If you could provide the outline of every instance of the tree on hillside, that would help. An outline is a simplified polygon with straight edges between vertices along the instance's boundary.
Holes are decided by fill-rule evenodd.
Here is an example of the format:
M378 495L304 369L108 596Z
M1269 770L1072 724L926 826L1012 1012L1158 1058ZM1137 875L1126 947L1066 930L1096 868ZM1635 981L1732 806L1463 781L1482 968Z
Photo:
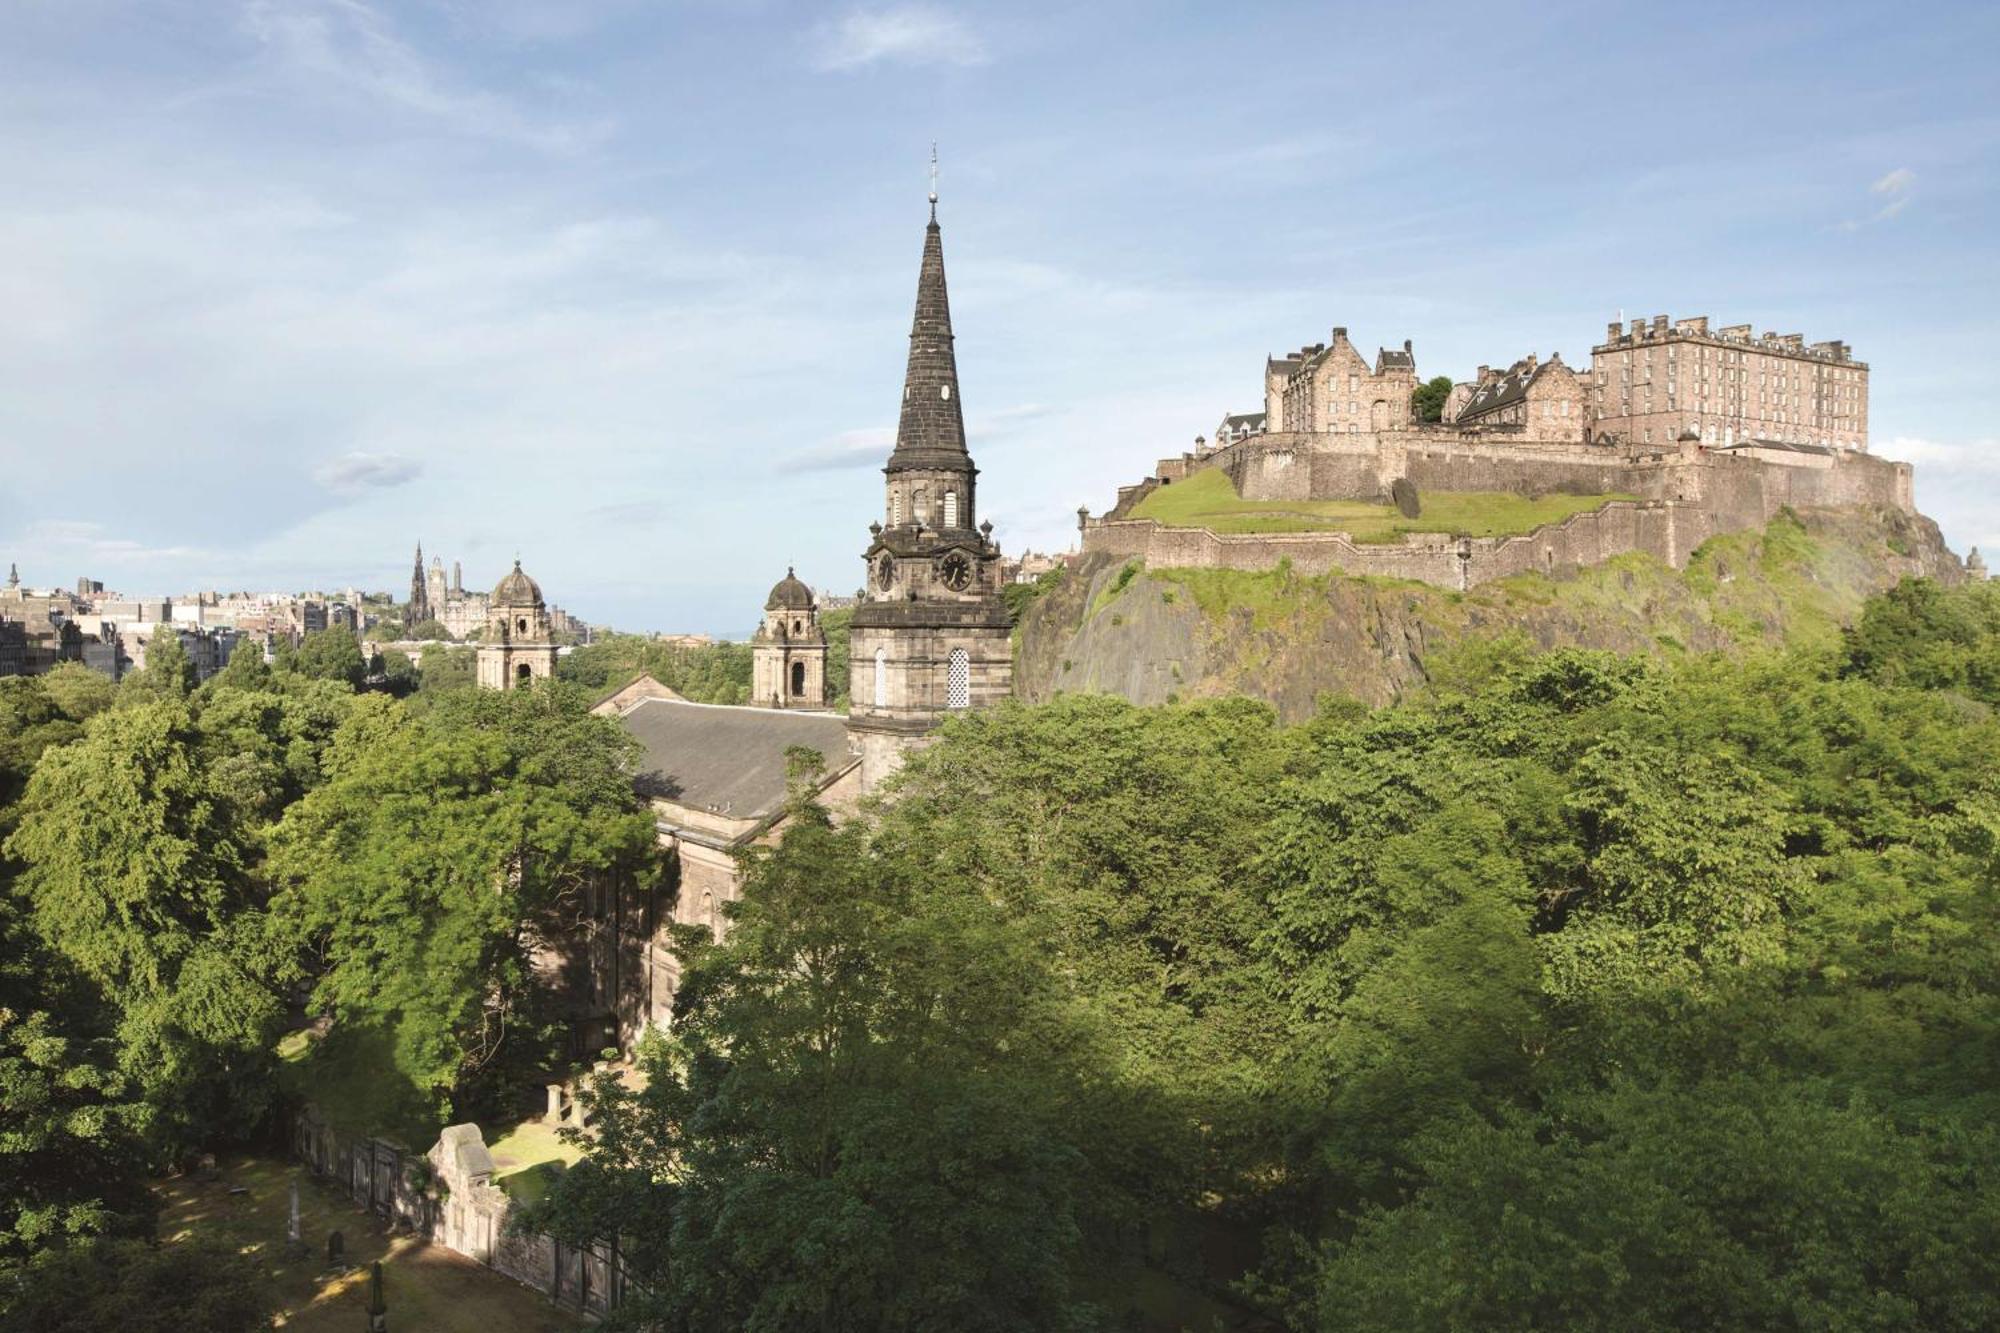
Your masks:
M20 821L4 848L22 866L16 886L37 935L49 949L105 995L117 1014L122 1067L161 1109L163 1140L185 1144L197 1133L248 1129L269 1105L265 1051L283 1009L266 979L254 892L245 873L245 831L235 826L197 755L197 738L186 702L165 698L120 708L92 719L82 740L44 753L20 802Z
M628 738L610 721L589 715L574 690L449 691L406 702L366 694L356 701L326 760L329 779L289 808L271 837L276 934L310 961L314 1011L331 1015L339 1027L388 1033L396 1071L439 1104L463 1108L511 1061L533 1063L547 1057L547 984L531 962L539 944L564 945L593 878L616 874L643 880L653 859L653 826L631 789Z
M428 618L408 627L404 634L405 639L420 641L456 642L455 638L441 621L434 618Z
M117 696L117 685L106 675L77 662L62 662L38 679L42 691L63 716L80 723L112 706Z
M753 867L726 943L708 943L705 927L684 928L679 944L685 964L671 1038L648 1045L642 1091L600 1078L591 1095L593 1138L586 1160L560 1178L534 1221L572 1237L628 1236L636 1286L619 1326L704 1328L1041 1329L1077 1327L1091 1311L1079 1289L1088 1255L1104 1256L1103 1180L1081 1148L1130 1131L1136 1118L1108 1117L1101 1103L1115 1085L1028 937L966 886L927 883L871 856L860 825L834 830L823 811L797 798L783 843Z
M477 679L477 655L475 649L433 647L424 651L417 668L419 675L419 689L426 694L439 691L473 688Z
M209 683L211 690L230 689L262 689L269 684L271 674L265 663L263 646L261 642L247 635L238 639L232 650L228 661Z
M0 1333L96 1333L114 1328L122 1333L178 1333L197 1329L207 1333L247 1333L269 1327L272 1301L267 1280L253 1261L228 1249L190 1240L159 1247L135 1240L101 1241L43 1254L32 1264L0 1278Z
M1440 375L1420 385L1412 391L1411 401L1414 418L1418 421L1435 423L1441 420L1444 406L1453 386L1453 382L1449 376Z
M352 688L359 689L366 679L367 665L358 641L350 630L335 627L308 633L302 642L297 655L296 668L299 673L311 678L344 682Z
M168 699L184 699L197 685L197 674L177 631L159 626L146 642L145 667L125 679L128 691Z

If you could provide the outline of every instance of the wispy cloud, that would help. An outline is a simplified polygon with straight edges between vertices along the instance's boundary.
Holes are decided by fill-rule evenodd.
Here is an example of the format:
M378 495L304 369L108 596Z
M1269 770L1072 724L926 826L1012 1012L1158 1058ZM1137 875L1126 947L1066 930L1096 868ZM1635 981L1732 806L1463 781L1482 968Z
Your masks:
M609 123L579 124L539 120L507 99L485 91L460 86L399 35L389 17L361 0L250 0L243 11L246 29L290 80L309 76L367 100L435 120L459 133L506 140L557 153L569 153L602 139L609 132Z
M1869 192L1883 201L1873 213L1865 218L1849 220L1841 224L1841 230L1852 231L1896 217L1908 206L1917 177L1914 171L1906 167L1900 167L1890 171L1870 184Z
M24 534L24 545L54 565L78 559L115 562L121 565L157 560L179 560L198 554L197 548L181 545L154 547L133 539L106 535L105 526L95 521L51 519L32 524Z
M1876 441L1872 451L1885 458L1954 472L2000 473L2000 440L1988 439L1959 442L1949 442L1918 437L1898 436L1885 442Z
M830 439L788 455L777 462L778 471L807 472L851 469L882 464L895 439L895 429L887 427L872 427L841 432Z
M396 487L410 482L422 473L420 462L394 454L352 451L328 461L314 471L313 480L323 487L340 495L356 495L369 491Z
M814 62L821 70L840 71L857 69L884 62L912 65L979 65L988 59L983 41L960 17L942 9L922 4L851 11L820 29Z

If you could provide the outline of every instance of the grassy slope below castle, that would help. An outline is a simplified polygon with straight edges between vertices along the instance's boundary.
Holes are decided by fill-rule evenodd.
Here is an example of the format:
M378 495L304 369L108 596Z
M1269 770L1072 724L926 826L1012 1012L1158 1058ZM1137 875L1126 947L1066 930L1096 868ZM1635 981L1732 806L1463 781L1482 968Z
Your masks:
M1954 567L1929 521L1886 511L1815 511L1781 516L1763 529L1714 538L1679 572L1636 552L1588 569L1516 576L1461 593L1405 581L1296 574L1287 566L1259 572L1206 569L1147 569L1139 563L1095 558L1028 609L1019 634L1017 672L1023 697L1038 701L1062 692L1110 692L1141 703L1241 693L1271 701L1289 720L1309 717L1322 694L1345 694L1372 704L1388 703L1439 674L1485 670L1497 658L1515 658L1565 645L1670 655L1830 642L1867 596L1906 575Z
M1218 533L1343 532L1359 542L1395 542L1407 533L1443 533L1479 537L1521 534L1603 506L1608 500L1637 498L1629 495L1587 495L1551 494L1535 498L1504 492L1427 492L1421 496L1421 513L1414 519L1404 517L1393 505L1344 500L1243 500L1225 472L1211 466L1180 482L1155 488L1129 515L1176 527L1202 527Z

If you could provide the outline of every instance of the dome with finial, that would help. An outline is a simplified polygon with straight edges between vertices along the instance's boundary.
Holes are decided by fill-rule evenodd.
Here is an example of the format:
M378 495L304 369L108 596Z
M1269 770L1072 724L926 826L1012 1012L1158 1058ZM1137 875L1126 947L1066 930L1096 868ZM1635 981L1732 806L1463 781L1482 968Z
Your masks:
M540 607L544 605L542 593L537 583L523 571L518 557L512 569L495 587L491 595L491 603L496 606L517 607Z
M766 610L804 611L814 609L816 603L810 588L795 577L794 568L788 567L787 576L773 587L765 606Z
M1970 549L1965 565L1968 575L1975 580L1984 580L1988 574L1987 564L1976 546Z

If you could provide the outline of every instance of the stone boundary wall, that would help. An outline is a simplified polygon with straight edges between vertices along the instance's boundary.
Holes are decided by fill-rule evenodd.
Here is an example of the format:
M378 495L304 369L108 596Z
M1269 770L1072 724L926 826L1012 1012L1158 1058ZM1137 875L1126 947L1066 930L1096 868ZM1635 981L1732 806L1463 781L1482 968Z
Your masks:
M1168 527L1153 520L1092 520L1084 532L1084 552L1140 559L1153 568L1225 568L1253 571L1271 569L1284 560L1301 573L1408 579L1460 590L1519 573L1594 564L1626 551L1644 551L1678 568L1712 531L1700 507L1668 501L1612 501L1599 509L1537 528L1531 533L1501 538L1469 538L1427 533L1408 534L1397 543L1357 543L1343 533L1219 534L1205 528Z
M416 1235L471 1259L544 1294L560 1306L590 1316L603 1316L619 1304L628 1283L615 1243L601 1241L580 1250L542 1233L515 1233L507 1226L514 1200L492 1180L493 1165L477 1125L449 1126L427 1154L416 1154L386 1139L350 1135L326 1123L309 1105L293 1121L291 1144L295 1156L318 1177L382 1219L391 1230Z
M1118 504L1102 519L1080 515L1083 551L1144 560L1154 567L1272 568L1284 559L1303 572L1389 576L1460 589L1523 572L1594 564L1627 551L1643 551L1677 568L1710 536L1762 526L1784 508L1881 507L1915 514L1912 466L1856 452L1813 453L1757 448L1716 451L1691 442L1670 451L1635 452L1619 446L1536 442L1434 428L1367 436L1259 435L1202 455L1161 460L1155 475L1138 486L1120 489ZM1410 533L1397 543L1357 543L1343 533L1223 534L1128 517L1142 496L1208 467L1221 467L1246 500L1383 500L1392 481L1407 476L1422 493L1429 490L1637 495L1523 534L1489 539Z

